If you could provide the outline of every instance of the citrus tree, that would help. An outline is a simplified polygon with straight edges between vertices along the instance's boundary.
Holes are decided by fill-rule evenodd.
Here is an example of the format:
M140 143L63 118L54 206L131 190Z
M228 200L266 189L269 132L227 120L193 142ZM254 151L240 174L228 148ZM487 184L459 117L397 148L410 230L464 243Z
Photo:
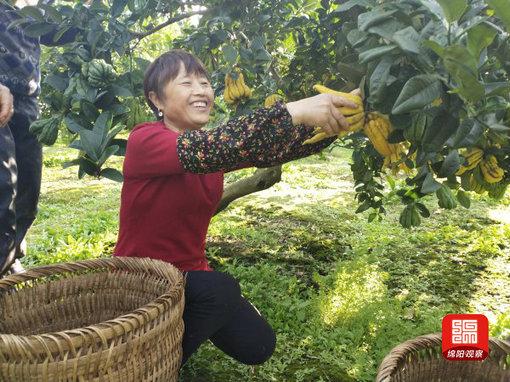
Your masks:
M66 129L74 136L70 146L78 151L77 159L69 165L78 165L78 174L122 180L122 174L107 165L111 155L124 155L126 142L119 134L152 117L142 100L143 71L154 53L147 47L164 38L168 48L183 48L196 54L210 70L217 98L212 127L228 118L263 106L267 96L274 94L266 105L278 98L295 99L314 94L312 86L319 82L333 89L347 91L360 87L363 95L362 113L358 113L358 128L338 139L336 144L353 148L352 167L359 213L371 209L368 220L381 219L384 212L384 185L386 181L404 203L400 221L406 227L419 225L421 218L431 215L421 198L434 194L441 208L451 209L459 205L469 208L469 192L487 193L492 197L501 198L510 182L509 93L510 44L507 31L510 24L510 5L507 0L467 1L402 0L398 1L352 0L336 4L328 0L248 1L177 1L141 0L94 0L87 5L79 1L22 8L18 22L31 36L38 36L56 28L55 40L72 29L77 33L75 42L45 52L43 94L44 116L31 127L42 142L51 145L57 138L59 129ZM178 32L172 35L161 33L177 25Z

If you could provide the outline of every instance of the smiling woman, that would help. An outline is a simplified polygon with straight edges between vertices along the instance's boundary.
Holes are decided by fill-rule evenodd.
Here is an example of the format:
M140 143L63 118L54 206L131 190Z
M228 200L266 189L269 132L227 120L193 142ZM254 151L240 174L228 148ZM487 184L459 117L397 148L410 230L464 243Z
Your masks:
M172 263L186 274L183 349L182 365L208 338L217 347L235 359L246 364L261 364L273 354L276 340L273 330L256 308L242 296L238 282L232 276L211 270L205 256L205 240L210 221L222 197L224 172L252 166L267 167L280 164L316 153L333 142L341 128L346 127L345 117L336 109L341 106L356 107L353 103L341 97L325 94L286 104L278 102L270 108L262 108L249 115L236 118L215 129L201 129L208 121L214 101L214 94L207 71L197 58L183 50L172 50L157 58L148 68L144 80L144 91L148 104L159 115L160 121L140 124L134 128L128 139L124 165L124 180L121 198L119 236L115 251L116 256L150 257ZM324 126L334 136L314 144L303 145L304 141L313 135L314 126Z
M211 106L214 102L214 93L206 71L200 62L185 52L179 51L173 51L162 55L148 68L144 81L144 87L145 95L151 107L165 123L166 127L173 131L180 132L198 129L208 122Z

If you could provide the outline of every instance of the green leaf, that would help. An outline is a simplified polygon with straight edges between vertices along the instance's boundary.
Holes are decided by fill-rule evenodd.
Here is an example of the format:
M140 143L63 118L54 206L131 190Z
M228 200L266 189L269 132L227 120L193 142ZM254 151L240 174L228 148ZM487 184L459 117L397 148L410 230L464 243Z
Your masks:
M496 16L502 20L508 30L510 30L510 4L508 0L487 0L487 2L492 9L494 9Z
M23 28L26 35L30 37L37 38L53 31L55 27L53 24L46 22L42 21L44 22L35 22Z
M232 66L236 63L237 57L237 50L231 45L225 45L222 50L226 62L231 66Z
M342 62L337 62L336 66L339 72L342 76L344 78L354 83L359 83L364 74L366 74L353 64L350 64Z
M444 47L438 43L432 40L427 40L423 42L423 45L429 48L435 52L438 56L443 57L445 52L445 47Z
M99 159L101 151L102 136L96 132L84 129L79 132L81 145L87 154L93 161L97 162Z
M382 22L391 18L391 16L397 12L397 10L382 12L378 9L372 11L360 14L358 17L358 29L362 31L366 31L372 26Z
M40 3L36 6L44 12L44 17L49 21L56 23L60 23L62 20L63 16L56 8L52 6L47 4L43 4Z
M125 156L126 149L127 145L127 140L125 139L112 139L111 142L112 145L116 145L120 148L119 149L114 155L119 156Z
M427 174L423 183L420 191L425 194L429 194L434 192L441 188L442 184L436 181L431 173L427 173Z
M455 132L455 134L445 143L449 146L455 148L468 147L472 146L476 143L483 133L483 129L479 122L475 120L471 119L464 119L458 128Z
M371 207L371 204L369 200L366 200L359 206L355 212L356 213L361 213L367 210Z
M22 16L31 18L38 21L44 21L44 15L40 8L36 6L24 6L24 7L20 9L17 13Z
M497 123L491 123L490 125L489 123L489 128L494 131L504 133L510 131L510 127Z
M420 109L430 104L433 100L442 96L442 90L441 83L435 75L418 75L408 80L394 104L392 111L393 114L401 114Z
M364 32L361 31L357 29L350 30L346 37L348 42L355 48L357 47L367 40L368 36L368 33Z
M63 28L58 30L54 35L53 38L53 42L57 42L62 38L65 33L69 31L72 27L68 26L67 26Z
M56 90L63 92L67 87L69 83L68 78L63 77L54 73L50 73L45 77L44 82L48 84L53 88Z
M450 111L445 111L435 117L430 124L427 125L424 136L423 145L424 150L428 152L436 152L440 151L447 140L456 132L459 125L459 120L453 116Z
M467 0L436 0L440 5L448 22L451 23L458 20L463 14L467 8Z
M430 0L420 0L420 4L421 3L433 13L438 19L442 21L445 17L443 10L441 8L436 1Z
M267 62L272 60L272 57L267 50L263 49L259 50L258 50L254 58L259 61L267 61Z
M119 149L119 146L113 145L106 148L99 159L98 164L100 166L102 166L110 156L114 155Z
M358 5L359 6L366 7L373 6L374 2L370 0L350 0L346 2L338 5L334 12L338 12L339 13L344 12L349 10L353 7Z
M363 64L373 60L390 53L394 51L399 48L395 45L386 45L388 46L383 46L370 49L363 52L359 54L360 63L362 63Z
M470 207L470 199L468 193L462 190L458 190L456 197L458 201L461 205L467 209L471 208Z
M478 81L477 60L469 51L467 48L457 45L446 47L445 49L443 58L445 67L459 85L458 92L462 96L468 101L477 102L484 96L485 92L484 86Z
M103 132L108 131L112 121L112 116L110 112L102 112L97 118L97 119L94 124L94 128L93 130L97 132Z
M129 0L113 0L113 3L111 7L110 12L113 18L115 18L121 15Z
M68 116L64 118L65 123L69 131L70 131L73 133L80 133L78 132L84 128L79 124L72 118Z
M115 96L126 97L132 97L133 95L130 89L115 84L111 84L111 89L113 93Z
M86 118L90 120L94 120L98 117L99 113L97 109L94 105L94 104L86 100L81 100L80 103L80 108Z
M77 158L70 161L67 161L63 162L62 167L64 169L74 166L79 165L81 161L80 158Z
M401 22L397 20L392 18L393 19L388 19L376 25L371 26L368 30L369 33L376 34L380 36L389 40L392 40L394 34L398 31L407 26Z
M452 150L445 158L438 173L439 178L440 177L447 177L454 174L459 168L461 163L459 155L457 150Z
M487 97L495 95L506 96L510 90L510 83L508 82L493 82L491 83L486 83L484 84L485 90L485 94Z
M420 215L426 218L430 217L430 212L426 206L422 203L416 203L416 206L419 211Z
M7 27L8 30L12 30L18 27L19 27L23 28L25 24L29 25L29 21L27 19L23 18L19 18L9 23L9 25Z
M467 33L467 47L470 52L475 58L479 57L482 50L490 45L494 39L497 34L497 30L492 27L487 23L481 23L471 28Z
M393 36L393 40L402 50L416 54L420 53L420 49L421 40L420 36L413 27L409 26L409 27L403 29L396 32Z
M370 77L369 86L369 90L370 98L372 102L378 102L383 91L386 87L386 83L388 78L393 61L391 57L383 57L379 63L378 63Z

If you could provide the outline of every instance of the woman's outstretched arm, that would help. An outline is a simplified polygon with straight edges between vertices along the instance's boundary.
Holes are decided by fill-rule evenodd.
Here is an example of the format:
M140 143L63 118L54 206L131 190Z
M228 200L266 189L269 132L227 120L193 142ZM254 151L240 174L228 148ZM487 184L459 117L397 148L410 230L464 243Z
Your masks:
M261 108L248 115L231 119L225 124L214 129L190 130L180 134L162 129L157 130L143 129L135 130L129 138L124 167L126 176L142 177L161 176L179 173L211 173L221 171L228 172L251 164L258 167L267 167L307 156L320 151L334 141L338 133L347 127L347 122L337 108L341 106L354 107L351 102L340 97L327 94L321 94L317 96L286 104L278 102L270 108ZM334 135L315 144L301 145L305 140L313 136L314 126L321 126L325 132Z

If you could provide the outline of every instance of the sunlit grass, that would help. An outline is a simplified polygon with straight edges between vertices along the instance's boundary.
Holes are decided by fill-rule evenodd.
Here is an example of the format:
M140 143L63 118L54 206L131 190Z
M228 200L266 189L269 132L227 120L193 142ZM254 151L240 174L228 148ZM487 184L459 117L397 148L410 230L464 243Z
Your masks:
M383 298L387 297L387 289L385 284L388 274L381 272L375 264L370 264L363 260L343 261L336 271L331 290L326 293L320 306L322 318L327 325L333 325L340 324L344 325L359 315L362 310L365 313L375 313Z

